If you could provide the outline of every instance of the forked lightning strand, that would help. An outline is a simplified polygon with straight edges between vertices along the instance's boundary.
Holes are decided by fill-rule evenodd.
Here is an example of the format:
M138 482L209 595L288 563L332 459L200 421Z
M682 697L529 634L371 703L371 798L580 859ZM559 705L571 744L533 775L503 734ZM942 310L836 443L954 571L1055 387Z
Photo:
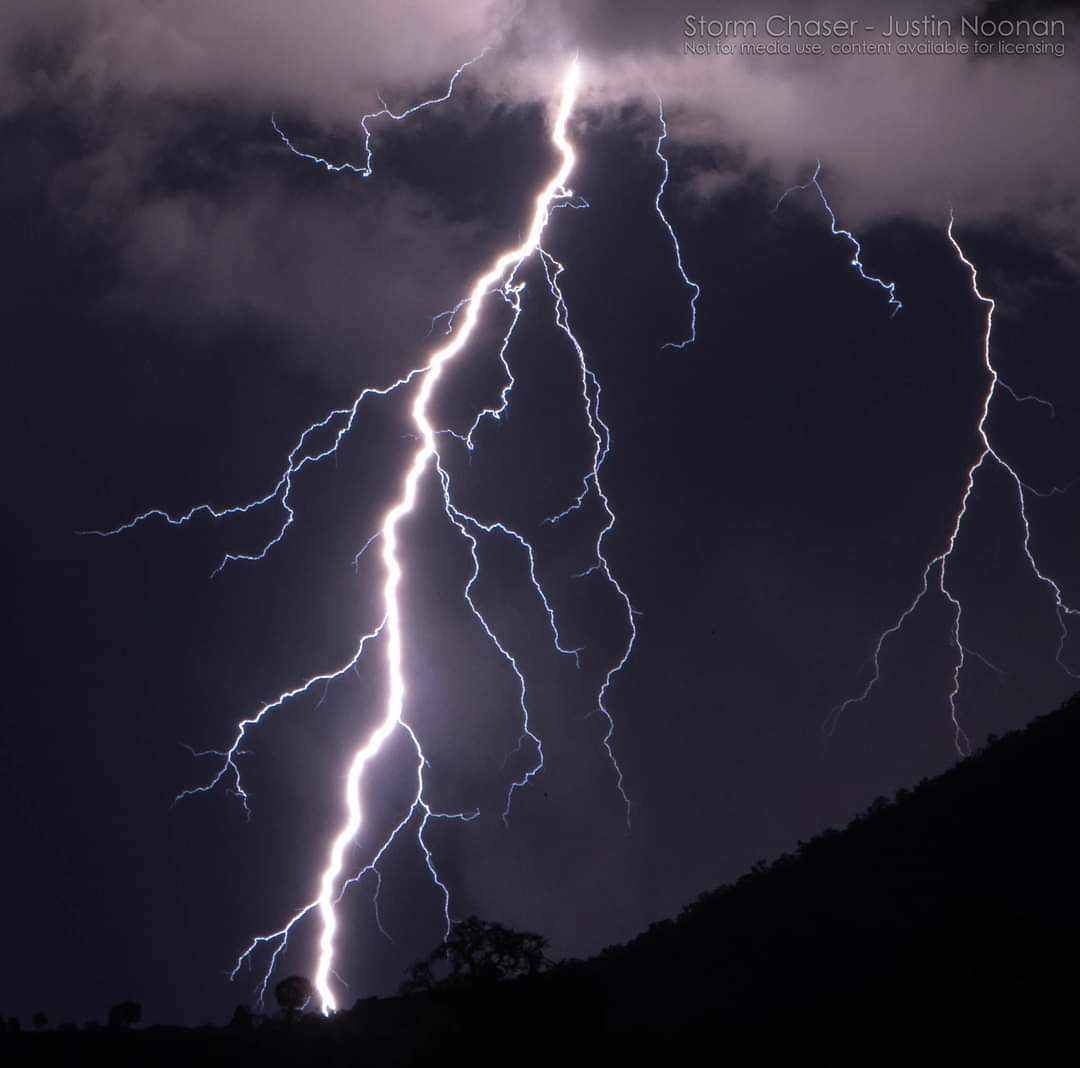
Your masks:
M336 173L349 172L368 179L373 173L372 129L369 124L374 120L384 118L400 121L422 110L450 99L457 81L465 70L480 60L486 53L486 49L478 55L464 62L455 70L443 95L422 101L400 112L394 112L379 94L378 98L382 107L377 111L366 114L361 118L360 126L363 132L364 164L356 164L349 162L336 163L324 158L297 148L277 123L276 116L271 117L272 124L283 144L296 155Z
M571 342L577 356L581 378L582 399L587 425L594 442L592 463L583 480L582 489L571 504L561 512L547 518L548 523L558 523L584 506L591 493L595 493L605 519L594 546L595 562L578 577L585 577L599 571L618 595L625 609L628 628L627 641L620 656L607 672L597 695L597 709L608 724L603 745L616 774L618 790L624 803L627 824L630 828L632 803L624 787L624 776L613 750L614 720L605 703L605 699L616 675L623 669L631 654L637 635L635 619L636 612L627 593L615 577L603 550L603 543L615 525L616 518L601 482L600 473L611 447L611 431L600 415L601 389L599 381L587 364L582 346L570 327L568 307L559 284L559 278L566 268L545 250L540 249L541 257L549 287L555 301L555 323Z
M527 234L518 246L503 253L475 283L462 313L462 323L450 340L430 356L410 412L421 440L405 475L400 499L387 513L381 526L382 557L386 575L383 591L386 626L388 693L383 718L364 746L355 753L346 778L345 799L347 818L331 846L329 860L321 879L318 905L322 923L315 983L324 1011L334 1011L337 1003L330 982L337 922L335 905L344 864L345 852L363 824L360 788L365 766L378 754L390 734L403 725L406 686L402 665L403 638L398 593L403 569L398 556L398 525L413 510L421 477L437 460L436 431L428 419L428 404L446 365L464 348L473 334L486 297L495 286L510 287L524 259L536 251L554 201L572 195L565 185L576 159L565 130L576 96L580 71L575 60L565 77L551 140L560 154L560 166L536 199L534 211ZM448 499L448 480L442 482Z
M564 269L541 245L541 237L554 207L587 207L565 184L576 160L565 131L576 97L580 72L575 60L564 78L551 138L561 160L557 171L536 199L528 233L517 246L503 253L453 308L432 320L447 319L446 343L421 364L385 387L364 389L349 407L336 409L304 430L288 455L286 468L269 493L245 503L218 509L205 503L176 515L155 508L114 529L92 532L104 536L120 533L154 518L181 526L200 516L221 520L276 503L284 514L278 528L257 551L227 554L213 574L232 562L262 560L286 535L295 517L290 498L295 477L305 468L334 455L354 425L363 400L419 385L410 410L420 443L407 465L399 498L355 558L379 541L385 575L382 620L360 640L353 655L336 670L313 676L262 707L239 725L229 748L198 753L219 760L217 772L203 784L180 792L178 800L226 785L251 813L238 762L249 733L283 705L357 670L367 643L381 640L387 655L387 703L372 733L352 757L345 780L345 820L332 842L315 898L294 913L281 928L253 939L235 962L233 977L263 948L271 952L258 989L264 997L269 979L297 924L312 914L322 922L315 982L324 1012L334 1011L337 1003L331 984L337 926L336 906L348 888L370 873L375 879L376 921L381 878L379 864L400 833L412 823L431 878L441 894L447 934L450 928L449 891L439 876L423 833L432 819L472 820L477 812L445 813L431 809L424 792L425 757L416 733L404 718L407 689L402 667L404 638L398 594L403 566L398 550L398 524L413 511L422 477L432 468L441 486L445 513L467 544L474 567L463 592L469 609L518 680L521 732L516 751L530 746L536 756L530 767L510 783L502 816L507 822L515 792L528 784L544 766L542 741L530 725L525 676L513 652L495 633L471 594L480 573L480 537L510 538L524 553L531 582L547 618L555 649L579 663L581 649L564 646L551 603L538 578L534 548L524 535L499 521L485 521L462 510L453 500L450 475L437 448L438 435L446 434L473 452L476 432L487 419L498 423L507 411L515 382L506 352L520 317L525 284L516 277L527 258L538 253L554 303L556 325L568 338L578 359L586 420L594 441L592 460L579 497L556 521L583 506L592 493L603 508L604 522L595 542L595 563L584 573L601 572L626 608L629 637L616 662L606 670L596 702L608 725L602 743L615 771L617 784L629 818L630 802L612 746L614 722L605 701L615 676L627 662L636 634L633 608L602 550L616 519L600 482L600 470L610 448L610 431L599 415L600 387L569 324L568 310L557 280ZM482 409L464 432L433 427L428 416L429 403L446 366L471 340L487 297L497 293L513 313L497 354L506 377L497 405ZM365 769L395 732L405 732L416 755L416 791L408 810L364 866L346 878L346 853L364 824L361 794ZM398 119L447 97L468 62L455 72L446 95L397 114L387 110L364 117L366 166L331 164L291 148L298 155L336 170L349 169L368 176L371 163L369 120L383 114ZM319 434L329 435L329 442L317 443Z
M1020 397L1002 381L991 357L991 339L995 301L979 290L976 268L964 253L954 234L954 217L951 209L947 235L962 264L970 272L972 293L987 309L982 340L982 359L987 375L987 384L976 429L980 445L978 454L967 472L963 492L943 549L928 562L922 574L921 585L914 598L890 627L879 636L873 652L871 677L861 692L843 701L833 712L826 729L833 730L839 717L848 709L866 699L880 679L882 650L886 641L900 630L929 592L931 580L936 577L936 586L952 611L949 639L955 655L948 701L957 751L963 756L970 752L969 740L959 721L957 703L966 656L972 652L963 643L961 634L962 604L947 583L947 565L956 548L978 473L988 461L996 465L1009 477L1016 491L1018 516L1023 527L1022 550L1033 574L1052 594L1059 627L1059 639L1055 659L1064 671L1072 677L1080 677L1064 662L1064 648L1068 635L1068 618L1080 612L1066 603L1058 583L1041 570L1031 549L1031 530L1027 512L1027 493L1045 497L1057 491L1038 491L1029 486L992 443L988 428L993 402L999 387L1018 400L1030 399L1049 404L1039 398Z
M893 316L904 307L896 295L896 282L888 282L867 273L861 259L862 249L860 243L850 231L840 228L835 214L819 181L822 165L818 159L814 172L808 182L790 188L781 195L773 209L774 215L789 195L796 191L804 191L812 186L816 191L829 217L831 233L835 236L840 236L846 239L854 250L850 264L864 280L874 283L888 294L889 304L893 309Z
M685 348L696 340L697 319L697 303L701 290L697 283L690 279L684 267L680 243L673 227L663 211L661 203L670 175L669 162L661 149L668 135L662 100L658 95L657 99L658 105L660 131L656 144L655 153L662 166L662 177L654 202L656 212L667 231L673 244L678 272L684 284L692 292L689 303L690 327L690 335L680 342L668 342L662 347L681 349Z

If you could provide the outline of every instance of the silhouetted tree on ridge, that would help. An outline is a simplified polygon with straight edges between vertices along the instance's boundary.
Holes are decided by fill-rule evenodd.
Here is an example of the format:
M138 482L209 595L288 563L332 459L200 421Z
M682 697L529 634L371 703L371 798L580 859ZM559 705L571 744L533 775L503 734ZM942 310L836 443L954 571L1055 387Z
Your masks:
M727 1055L737 1063L770 1047L835 1051L838 1043L860 1050L861 1063L879 1061L882 1043L941 1038L1006 1042L1013 1037L1080 1036L1080 974L1073 964L1080 954L1080 871L1072 847L1080 804L1073 765L1080 748L1080 695L1058 711L991 743L941 775L873 802L843 830L827 830L771 862L759 861L734 883L702 894L678 914L595 956L549 966L544 938L471 917L453 927L447 940L409 970L400 998L368 997L330 1018L297 1018L315 992L303 977L284 978L274 991L284 1015L274 1024L239 1008L228 1027L117 1029L62 1024L42 1033L18 1033L18 1021L0 1018L0 1064L78 1064L99 1058L114 1065L286 1065L442 1065L466 1058L470 1064L566 1065L645 1061L668 1065Z
M407 970L407 979L401 984L401 992L405 994L442 987L495 982L499 980L539 974L550 965L545 955L548 940L536 933L516 931L497 923L472 916L455 924L446 940L433 950L429 957L416 962ZM447 973L440 977L436 974L440 969Z

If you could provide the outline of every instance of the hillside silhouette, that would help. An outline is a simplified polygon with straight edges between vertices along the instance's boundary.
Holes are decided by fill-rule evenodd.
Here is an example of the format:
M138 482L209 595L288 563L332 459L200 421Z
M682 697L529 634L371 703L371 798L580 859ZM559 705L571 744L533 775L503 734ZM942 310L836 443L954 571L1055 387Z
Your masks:
M1080 694L1056 711L989 744L942 775L875 803L843 831L827 831L770 864L759 864L735 883L700 896L674 919L655 924L637 938L584 961L564 961L543 972L535 965L511 980L478 968L444 982L428 977L399 998L365 999L328 1021L311 1014L262 1020L241 1009L226 1028L62 1029L0 1035L0 1063L77 1063L98 1057L110 1063L350 1064L469 1063L607 1063L615 1055L678 1061L737 1050L862 1048L875 1061L895 1045L943 1039L970 1043L1074 1037L1079 1034L1080 882L1076 860ZM469 921L489 937L506 929Z

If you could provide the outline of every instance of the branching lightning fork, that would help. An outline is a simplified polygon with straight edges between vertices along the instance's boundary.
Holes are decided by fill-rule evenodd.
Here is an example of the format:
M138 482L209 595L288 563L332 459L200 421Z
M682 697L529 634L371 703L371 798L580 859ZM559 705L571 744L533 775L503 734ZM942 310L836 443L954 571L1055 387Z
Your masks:
M113 529L88 532L103 536L121 533L153 518L181 526L200 516L221 520L276 503L284 513L280 526L257 552L227 554L213 574L233 562L262 560L285 536L295 517L290 498L295 478L304 468L334 455L355 423L361 403L367 398L415 388L410 411L419 444L407 464L398 498L355 559L378 541L385 578L382 590L383 619L359 641L355 653L336 670L312 676L240 722L230 748L198 754L217 757L219 768L204 784L180 792L178 800L225 785L239 797L250 816L249 796L243 785L238 759L250 731L291 700L333 682L357 667L368 643L378 641L386 648L387 700L373 731L352 756L345 779L344 820L331 843L316 895L276 930L253 939L238 958L231 973L234 978L262 949L270 952L258 989L261 998L295 927L311 915L321 922L315 983L324 1013L338 1006L332 983L338 903L348 888L371 873L375 878L375 908L381 883L379 863L403 831L412 825L431 877L442 897L447 934L452 923L448 889L440 878L424 834L432 819L472 820L477 812L444 813L433 810L424 793L426 758L416 733L405 718L406 684L403 667L404 635L398 594L404 567L398 548L398 525L413 511L422 479L432 469L441 486L446 516L465 540L474 567L463 592L469 609L518 680L521 723L518 750L529 746L536 755L530 767L510 784L502 817L508 820L515 792L528 784L544 767L542 742L530 725L525 676L513 652L496 634L471 594L480 573L480 537L497 536L510 538L526 555L529 577L547 617L555 649L579 662L580 650L563 644L553 607L538 578L534 548L524 535L499 521L485 521L462 510L453 500L450 475L436 444L441 434L458 440L472 453L475 433L485 420L499 421L507 411L514 382L506 352L522 311L523 282L516 278L527 258L539 255L555 304L556 325L567 335L579 360L585 415L596 445L581 496L568 511L580 507L591 492L599 499L606 519L595 543L596 564L626 607L630 636L616 663L606 672L596 703L609 724L602 744L615 769L618 789L629 811L630 803L612 745L614 721L604 701L615 677L629 658L636 632L630 599L613 575L602 546L616 519L600 483L600 469L610 447L610 432L599 415L600 386L569 326L566 304L557 281L564 268L540 244L553 208L588 206L565 185L576 160L566 132L579 84L579 66L575 59L563 79L551 137L559 159L559 168L536 197L529 229L518 245L502 253L456 306L432 320L447 319L446 340L426 361L385 387L364 389L349 407L336 409L306 429L290 451L284 471L270 492L249 502L220 509L203 503L179 515L154 508ZM464 433L434 428L428 414L429 404L448 363L470 343L487 297L497 293L511 309L511 319L497 354L507 378L497 405L481 410ZM416 755L416 790L408 810L364 866L348 876L345 855L364 824L361 791L365 769L379 755L391 734L406 733ZM370 120L385 115L397 120L449 97L457 78L476 58L457 68L446 94L398 114L388 108L364 117L366 163L338 165L296 150L274 125L293 153L334 170L350 170L367 177L371 172ZM331 434L330 444L318 449L311 441L320 431Z
M893 316L904 307L896 295L896 282L888 282L867 273L861 259L862 249L860 243L850 231L840 228L835 214L819 181L822 165L819 159L812 176L806 183L789 188L781 195L773 209L773 215L777 212L789 195L796 191L804 191L812 187L815 189L829 217L831 234L847 239L853 250L850 265L857 271L861 278L878 286L888 294L889 304L893 309Z
M627 824L630 828L632 803L624 787L624 775L611 746L616 724L605 703L605 698L617 674L623 669L631 654L637 635L635 619L636 613L628 594L615 577L603 549L603 543L615 524L616 518L601 482L601 469L610 451L612 434L600 414L601 389L599 381L588 365L582 346L570 327L568 307L559 284L559 278L566 268L542 247L540 253L549 287L554 298L556 325L569 339L577 356L581 377L582 399L588 427L594 442L592 464L583 479L581 491L567 508L545 520L551 524L558 523L583 507L590 494L595 494L606 520L595 541L595 562L580 577L600 571L618 595L624 606L628 625L628 638L622 653L606 674L597 696L597 709L608 724L603 744L616 774L617 787L624 803Z
M277 123L276 116L271 117L272 124L282 143L294 154L304 159L317 164L332 172L350 172L366 179L373 174L373 163L372 130L369 124L374 120L386 117L399 122L420 111L449 100L453 93L455 85L463 72L483 58L487 49L461 64L454 72L443 95L424 100L400 112L394 112L379 94L380 110L366 114L361 118L360 125L363 135L364 163L360 164L345 162L336 163L324 158L297 148Z
M962 756L970 752L969 740L959 721L957 703L961 687L961 675L968 655L979 656L964 646L961 635L962 603L947 583L947 565L956 549L978 474L987 462L997 465L1011 480L1017 495L1017 513L1023 528L1022 551L1035 578L1051 592L1059 628L1059 639L1055 655L1056 662L1071 678L1080 676L1064 662L1064 649L1068 634L1068 619L1080 612L1066 603L1059 584L1041 569L1031 549L1031 528L1027 512L1027 495L1048 496L1061 490L1037 491L1025 482L992 442L988 426L993 403L999 387L1018 400L1030 399L1052 408L1048 402L1036 397L1021 397L1003 382L992 360L991 339L995 302L979 289L976 267L967 257L954 234L954 215L950 209L947 236L961 262L970 274L972 294L987 309L982 342L982 359L988 379L976 428L979 445L978 455L968 469L958 509L948 533L944 549L929 560L922 574L921 585L914 598L892 624L880 634L873 651L871 677L862 690L836 707L825 728L831 733L843 712L865 700L880 680L882 650L888 639L899 632L929 592L932 577L952 612L949 640L955 655L948 701L956 749Z
M661 149L668 134L662 99L657 95L658 115L660 129L655 148L655 153L662 166L662 176L654 202L656 212L669 235L673 245L678 272L684 284L691 292L689 303L690 333L683 341L665 343L664 348L684 349L696 340L697 320L697 303L701 291L699 285L689 278L683 263L681 246L675 231L663 210L661 203L670 175L669 161Z
M424 791L428 761L414 726L406 718L405 636L399 593L406 564L399 549L399 528L415 507L424 478L432 477L440 488L445 516L462 538L473 565L462 594L471 613L517 680L520 729L516 752L529 752L532 763L509 783L501 816L508 823L514 798L544 769L544 747L531 721L526 676L516 653L491 625L472 594L481 573L481 547L486 538L508 538L524 554L531 583L547 619L554 648L580 665L582 649L564 643L552 602L539 580L535 548L526 535L502 522L464 512L454 498L452 477L438 443L454 441L472 455L480 427L506 418L515 384L508 351L523 308L522 266L535 255L552 298L555 326L572 346L580 376L580 400L592 447L577 491L565 508L544 521L555 525L597 508L602 516L589 565L578 577L600 574L625 613L626 636L595 693L595 708L607 725L602 741L629 824L632 806L614 747L615 721L608 706L612 685L631 657L637 638L637 614L629 595L614 573L605 547L617 519L601 479L613 436L601 413L602 388L570 323L569 309L560 281L567 268L542 243L554 209L588 207L567 185L576 160L566 129L577 98L580 70L575 59L563 76L550 136L559 160L557 169L536 196L528 229L517 245L502 252L455 306L433 317L431 334L445 320L441 343L423 362L386 386L364 388L349 406L335 409L300 433L275 484L263 496L222 508L203 502L180 514L153 508L114 528L83 532L104 537L123 533L153 519L179 527L201 517L219 521L271 506L280 510L281 522L257 551L227 553L212 574L233 563L262 561L285 537L296 518L291 499L295 480L304 469L335 455L354 426L364 400L408 391L416 444L400 479L398 496L355 559L378 544L383 572L381 619L362 636L346 662L288 689L239 723L229 747L195 754L218 761L216 770L203 784L180 791L177 801L223 787L237 796L250 817L250 798L242 780L239 758L251 733L274 712L357 669L368 644L379 644L386 654L386 700L371 730L350 758L344 779L343 820L330 841L315 895L275 930L254 937L235 961L232 976L266 958L258 987L261 999L295 929L308 918L319 921L315 986L324 1013L337 1010L334 968L339 905L349 888L373 876L376 919L382 879L380 864L404 832L413 833L435 888L439 891L447 935L453 923L449 890L441 877L425 834L433 820L475 820L477 811L443 812L433 807ZM994 301L980 292L976 271L954 236L951 211L946 235L971 277L971 292L987 311L981 352L988 381L976 430L980 444L943 549L927 562L915 597L877 640L872 656L873 674L862 690L835 708L826 728L833 731L842 713L867 699L880 680L882 649L916 611L934 584L953 612L948 639L954 655L948 703L958 752L970 750L956 710L967 656L978 656L962 642L963 605L948 583L947 567L958 542L979 471L996 463L1014 484L1023 532L1022 549L1036 579L1052 593L1060 634L1055 659L1070 675L1077 676L1063 661L1069 618L1080 613L1068 604L1058 583L1042 571L1033 554L1027 508L1028 494L1050 495L1029 486L993 445L988 424L998 387L1017 401L1053 406L1041 398L1018 393L1002 380L990 357ZM466 429L437 428L431 423L430 404L449 364L470 344L488 298L497 295L509 307L510 319L497 353L506 378L496 403L475 413ZM365 773L394 735L405 735L415 758L415 792L397 823L360 868L348 866L348 853L366 823L362 794ZM461 75L484 56L483 52L456 68L444 93L396 113L379 97L381 108L362 116L363 163L336 163L297 148L272 117L273 127L290 153L333 172L348 172L367 179L373 172L372 123L382 118L399 121L450 98ZM689 294L689 336L663 346L682 350L697 340L698 285L687 275L679 239L662 206L671 171L663 147L669 131L660 97L655 155L663 168L653 207L672 242L677 271ZM774 213L792 192L814 188L827 213L832 235L845 238L852 250L850 266L885 293L894 315L902 309L895 285L865 271L860 241L840 226L820 182L820 160L809 180L782 193Z

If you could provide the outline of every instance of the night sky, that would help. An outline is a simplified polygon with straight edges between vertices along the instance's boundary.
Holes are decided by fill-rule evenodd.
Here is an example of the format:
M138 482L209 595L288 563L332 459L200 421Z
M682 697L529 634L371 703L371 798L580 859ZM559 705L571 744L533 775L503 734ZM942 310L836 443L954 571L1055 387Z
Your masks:
M704 87L692 108L699 58L680 56L683 9L639 3L561 23L599 72L667 50L656 76L682 71L669 111L671 179L664 203L701 296L696 344L664 349L687 334L687 293L654 203L660 176L655 99L648 90L589 99L571 128L580 159L571 183L591 207L555 212L545 244L562 262L572 325L603 388L602 415L614 434L603 483L619 520L605 546L637 611L638 644L609 693L616 753L634 806L629 834L594 695L628 633L618 597L589 567L602 516L594 502L555 528L542 522L576 495L590 455L575 360L534 261L526 271L525 310L508 353L516 383L506 418L479 431L475 453L444 441L461 506L529 533L567 646L584 646L580 669L555 651L520 552L503 539L483 539L476 599L527 672L533 727L544 739L546 769L515 798L509 829L499 819L509 781L523 773L515 679L462 600L471 562L429 476L402 534L409 716L430 758L429 797L441 811L481 810L475 822L433 824L427 836L458 917L474 914L548 935L554 957L591 954L676 911L692 898L957 760L947 702L953 661L948 604L932 595L883 655L881 684L825 738L829 710L868 681L873 643L917 592L925 563L943 547L978 445L985 312L945 235L950 191L959 239L996 307L992 354L1011 387L1053 401L1055 411L998 394L988 426L999 450L1040 490L1080 477L1075 105L1054 80L1075 78L1075 56L1010 62L1001 75L1037 97L1044 69L1053 110L1012 113L997 130L1032 166L962 167L984 141L893 135L909 165L902 194L874 189L878 152L828 155L843 121L823 125L822 183L860 238L868 272L896 282L902 313L856 272L812 190L791 195L774 216L777 193L813 170L812 132L800 128L783 146L746 139L730 102ZM226 789L171 803L214 774L214 759L191 754L229 743L237 721L309 676L337 668L381 617L379 553L352 560L393 500L411 448L407 394L369 401L336 455L296 479L294 526L266 560L214 570L225 552L257 552L281 521L279 509L176 527L152 521L110 540L75 533L118 525L147 509L232 504L268 493L303 427L420 362L433 345L430 317L455 303L497 251L520 236L534 193L553 168L536 53L521 51L535 8L523 4L486 77L465 78L451 103L375 133L375 175L333 174L290 155L272 131L270 113L319 154L356 159L355 121L374 99L366 90L334 104L290 81L275 99L272 66L224 80L208 69L148 82L154 35L126 43L143 66L91 62L102 31L45 4L55 22L3 16L5 108L0 109L0 232L4 246L3 425L8 436L1 503L6 627L0 778L5 844L0 1012L81 1022L132 996L152 1021L218 1022L251 996L262 967L227 981L236 954L311 898L342 808L340 783L350 752L376 721L385 692L382 649L374 646L353 674L278 711L243 747L252 818ZM992 466L981 471L949 575L964 604L964 643L994 666L970 659L957 709L975 746L1058 704L1076 685L1057 665L1053 599L1026 566L1014 486ZM383 864L378 931L369 880L351 890L340 911L340 1000L396 990L405 967L441 939L441 905L413 840L404 836ZM432 412L441 426L463 430L504 384L496 353L506 307L492 299L477 340L449 370ZM1080 603L1080 497L1028 497L1033 553L1072 603ZM359 867L409 803L410 749L397 735L363 787L371 824L350 856ZM425 30L416 69L385 88L415 101L476 49L442 27ZM312 973L317 927L300 926L276 974ZM372 8L358 14L367 55L402 36ZM965 66L944 56L908 68L913 108L932 129L915 71ZM849 76L820 59L807 92ZM528 54L520 97L505 89L516 56ZM288 40L288 16L271 3L268 36ZM94 18L130 20L124 4L101 4ZM214 23L205 11L189 20L194 40ZM1065 658L1080 669L1080 638L1072 636ZM552 37L551 81L566 64ZM763 93L785 80L766 70Z

